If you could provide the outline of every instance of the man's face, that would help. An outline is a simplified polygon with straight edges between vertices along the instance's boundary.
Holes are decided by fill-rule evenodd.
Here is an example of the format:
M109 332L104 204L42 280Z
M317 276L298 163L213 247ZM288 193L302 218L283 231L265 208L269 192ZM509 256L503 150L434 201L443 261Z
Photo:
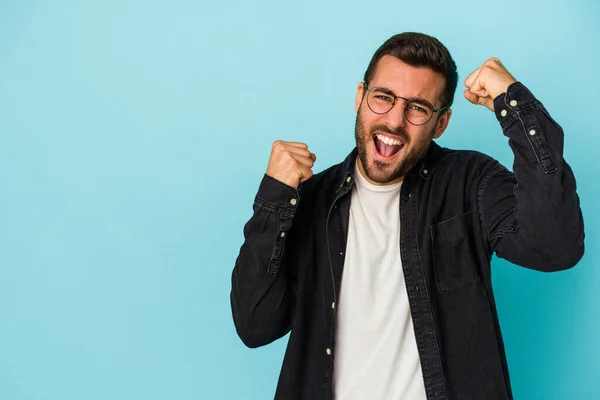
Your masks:
M451 114L451 110L433 114L432 118L424 125L416 126L407 121L404 112L406 101L398 98L392 109L384 114L377 114L368 109L365 86L362 82L358 88L355 105L357 114L355 129L355 133L359 156L359 169L369 182L381 185L390 184L401 181L409 170L424 156L432 139L440 137L446 128ZM369 88L376 87L383 87L404 98L418 98L426 100L437 109L443 106L439 100L446 84L444 76L428 68L413 67L392 56L386 55L379 60L374 76L369 84ZM400 145L393 145L399 141Z

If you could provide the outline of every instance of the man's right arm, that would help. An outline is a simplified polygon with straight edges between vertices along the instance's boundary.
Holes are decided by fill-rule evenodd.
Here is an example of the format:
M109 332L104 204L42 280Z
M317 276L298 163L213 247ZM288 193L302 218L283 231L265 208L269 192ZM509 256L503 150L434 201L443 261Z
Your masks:
M265 174L253 205L254 213L244 228L244 241L236 261L232 276L231 304L234 322L239 336L246 345L253 348L267 344L283 336L290 330L294 304L294 296L287 270L283 264L283 252L287 234L290 228L299 200L299 194L296 190Z
M234 322L238 334L246 346L253 348L268 344L285 335L291 329L295 299L295 282L284 262L284 251L288 234L300 203L299 183L312 177L312 167L316 158L304 144L278 141L274 143L268 169L261 183L253 205L253 215L244 227L244 242L238 255L232 275L231 303Z

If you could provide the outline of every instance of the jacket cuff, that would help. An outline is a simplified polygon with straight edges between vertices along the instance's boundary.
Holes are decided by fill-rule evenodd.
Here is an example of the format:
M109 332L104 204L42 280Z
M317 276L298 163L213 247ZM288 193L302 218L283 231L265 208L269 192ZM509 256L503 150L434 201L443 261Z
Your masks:
M258 192L255 201L260 204L276 211L281 212L290 216L294 215L300 201L300 194L298 190L284 183L277 180L269 175L265 174L260 184Z
M536 105L541 104L535 97L522 83L517 81L508 86L507 91L502 93L494 98L494 111L497 119L502 123L507 123L518 116L516 115L521 111Z

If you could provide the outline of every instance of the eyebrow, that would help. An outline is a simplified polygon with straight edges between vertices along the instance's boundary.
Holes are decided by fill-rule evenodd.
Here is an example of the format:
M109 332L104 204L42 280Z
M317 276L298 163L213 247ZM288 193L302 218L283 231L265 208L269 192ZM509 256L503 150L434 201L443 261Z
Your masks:
M374 90L377 91L390 95L396 97L395 93L389 89L388 89L384 87L374 87Z
M424 99L420 98L413 98L409 100L416 102L416 103L422 105L432 108L430 109L435 109L435 107L428 101Z
M427 106L433 109L435 109L435 108L432 103L422 98L415 97L413 98L407 98L410 100L422 105ZM391 96L398 97L393 91L387 88L383 87L374 87L374 90L378 91Z

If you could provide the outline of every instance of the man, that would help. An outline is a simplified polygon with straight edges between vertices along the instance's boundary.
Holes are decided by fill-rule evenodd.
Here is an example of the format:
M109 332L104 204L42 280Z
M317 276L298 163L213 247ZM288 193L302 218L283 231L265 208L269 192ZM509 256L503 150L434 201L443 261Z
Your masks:
M548 272L574 267L584 253L583 223L573 173L563 158L563 131L533 94L507 71L498 59L491 58L465 79L465 99L493 110L514 153L513 174L491 157L474 151L457 151L440 147L434 142L448 127L457 79L456 66L447 49L435 38L419 33L403 33L390 38L377 50L356 93L356 149L341 163L313 176L311 169L316 158L303 143L275 141L270 160L254 203L254 214L244 228L245 239L233 270L231 300L234 321L239 336L249 348L265 345L291 332L277 388L275 399L512 399L508 370L491 284L490 260L493 253L523 267Z

